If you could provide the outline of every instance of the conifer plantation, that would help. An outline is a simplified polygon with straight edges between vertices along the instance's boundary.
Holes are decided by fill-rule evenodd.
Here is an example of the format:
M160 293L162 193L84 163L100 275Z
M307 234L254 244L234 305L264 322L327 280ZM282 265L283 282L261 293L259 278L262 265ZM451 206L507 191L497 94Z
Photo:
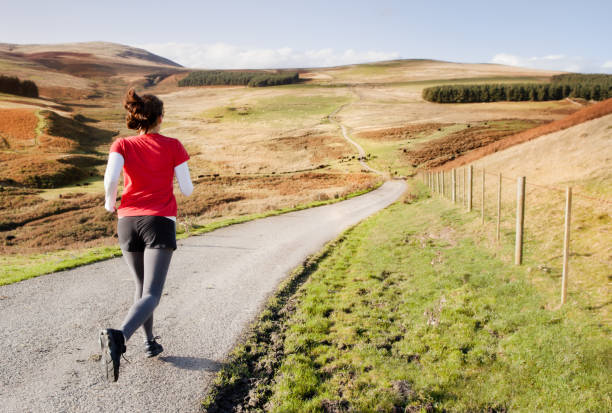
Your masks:
M553 76L550 83L524 83L502 84L447 85L430 87L423 90L422 95L425 100L438 103L464 103L510 101L540 101L559 100L569 97L600 101L612 97L612 75L592 74L565 74Z
M255 87L272 86L296 83L299 82L299 74L296 72L289 72L271 73L267 72L217 71L197 71L191 73L186 77L178 82L178 85L182 87L189 86L228 85L243 85Z

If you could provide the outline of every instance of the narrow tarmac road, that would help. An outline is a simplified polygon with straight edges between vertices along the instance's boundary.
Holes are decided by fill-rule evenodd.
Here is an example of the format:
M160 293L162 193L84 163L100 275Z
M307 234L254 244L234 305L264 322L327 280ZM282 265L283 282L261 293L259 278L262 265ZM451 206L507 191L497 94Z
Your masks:
M132 302L133 283L126 264L119 258L0 287L0 381L0 411L8 412L196 412L207 387L224 359L282 279L308 256L349 227L397 200L406 189L405 181L389 181L375 191L340 203L286 214L223 228L207 234L180 241L172 262L162 301L155 314L155 333L162 336L161 342L166 350L158 359L144 358L142 332L137 332L128 344L127 357L132 363L122 362L120 380L112 385L103 379L99 363L97 339L99 329L119 326Z

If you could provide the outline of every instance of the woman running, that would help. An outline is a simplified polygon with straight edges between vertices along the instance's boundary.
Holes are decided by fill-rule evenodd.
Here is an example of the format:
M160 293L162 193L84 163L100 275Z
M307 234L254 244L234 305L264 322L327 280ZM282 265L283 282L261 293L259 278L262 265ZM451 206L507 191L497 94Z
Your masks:
M139 135L118 139L112 144L104 179L105 193L105 208L110 212L118 212L118 237L123 256L133 274L136 288L134 302L120 329L105 329L100 332L99 340L102 353L102 360L107 379L118 380L121 355L126 352L126 343L137 329L142 326L146 337L145 352L149 358L160 354L163 350L153 334L153 312L159 303L172 255L176 247L176 234L175 227L177 206L173 191L173 179L176 175L182 194L188 196L194 191L187 164L189 156L181 143L176 139L164 136L159 133L163 117L163 102L153 95L138 96L133 88L128 91L124 103L127 127L139 131ZM124 188L119 209L115 208L116 197L120 173L124 171ZM112 377L109 371L112 365Z

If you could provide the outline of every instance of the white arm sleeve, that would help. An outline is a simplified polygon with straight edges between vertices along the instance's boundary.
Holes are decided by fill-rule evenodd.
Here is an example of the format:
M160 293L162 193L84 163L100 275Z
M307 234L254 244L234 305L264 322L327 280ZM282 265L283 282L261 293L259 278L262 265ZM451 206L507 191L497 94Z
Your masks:
M192 194L194 188L190 177L189 170L187 163L187 161L175 166L175 174L177 178L181 192L186 196L188 196Z
M122 155L116 152L110 152L104 178L105 198L105 209L110 212L114 212L119 181L119 177L124 165L124 159Z

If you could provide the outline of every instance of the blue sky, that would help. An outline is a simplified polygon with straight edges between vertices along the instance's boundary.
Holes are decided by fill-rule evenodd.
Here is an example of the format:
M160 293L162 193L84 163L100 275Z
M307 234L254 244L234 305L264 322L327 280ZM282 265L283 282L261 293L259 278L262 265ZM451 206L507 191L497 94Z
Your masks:
M612 1L608 0L530 0L481 1L473 0L388 1L384 0L362 1L290 1L147 1L25 1L7 1L2 7L2 24L0 28L0 43L54 43L102 40L143 47L188 66L214 68L324 66L398 58L429 58L461 62L492 62L539 68L589 72L612 72Z

